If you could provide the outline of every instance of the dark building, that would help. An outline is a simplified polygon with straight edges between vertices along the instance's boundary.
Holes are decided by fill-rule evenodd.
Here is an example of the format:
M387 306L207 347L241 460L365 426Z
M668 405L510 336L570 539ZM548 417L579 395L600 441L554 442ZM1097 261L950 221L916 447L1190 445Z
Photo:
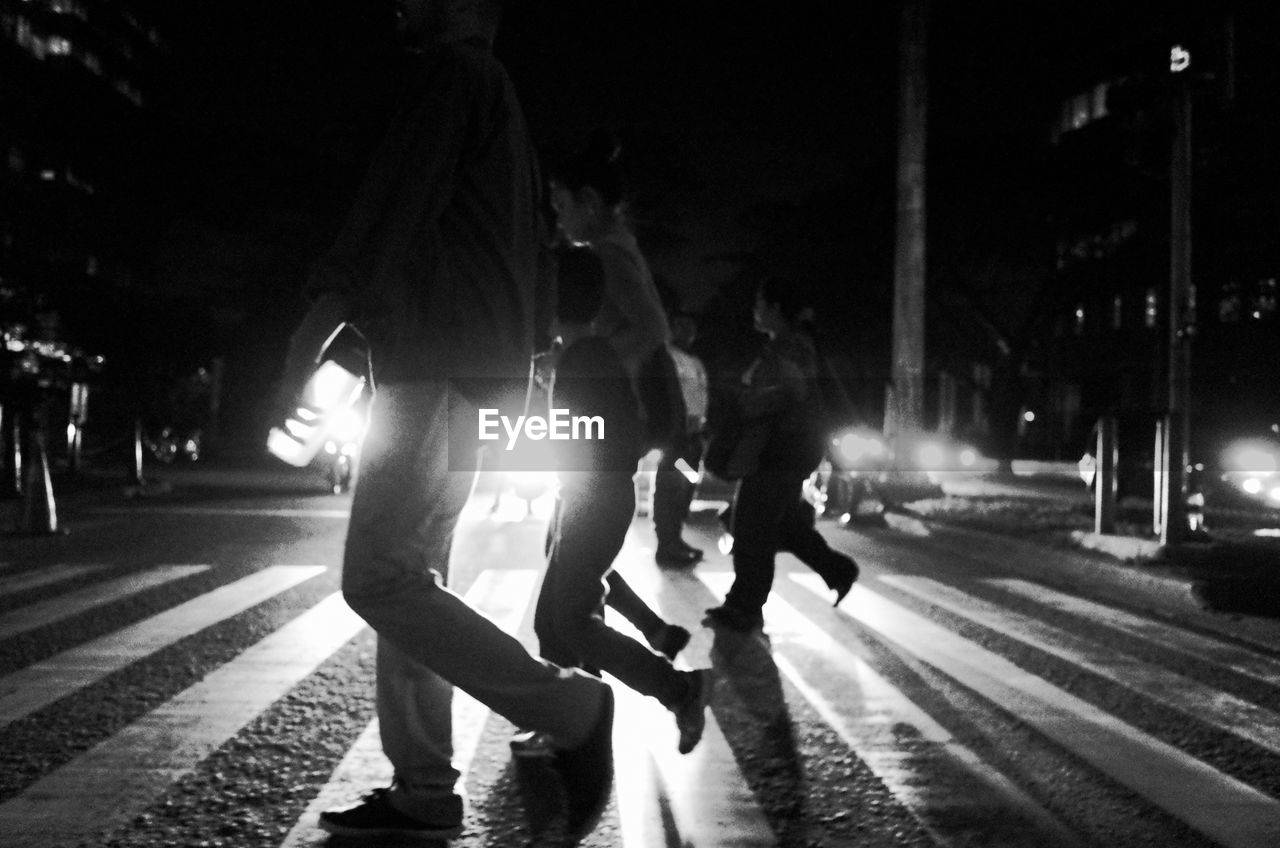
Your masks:
M1171 180L1186 179L1191 189L1191 253L1189 306L1183 331L1190 339L1189 410L1192 460L1201 462L1224 438L1263 432L1280 417L1274 387L1280 376L1280 328L1275 308L1280 261L1275 234L1280 223L1280 168L1273 153L1280 138L1280 113L1273 94L1278 81L1272 48L1280 31L1280 15L1267 4L1241 4L1238 8L1216 5L1134 20L1075 69L1074 89L1065 92L1061 116L1053 131L1052 225L1055 232L1057 289L1065 293L1052 324L1052 339L1043 356L1044 390L1052 416L1036 437L1043 449L1053 429L1078 456L1100 414L1120 417L1122 452L1148 459L1155 437L1155 423L1167 408L1171 253ZM1191 117L1192 156L1181 177L1171 151L1179 99L1186 96Z
M64 409L69 387L105 352L119 329L110 326L108 305L122 302L121 294L135 285L146 245L139 195L146 184L145 120L157 62L166 47L155 26L156 5L146 0L0 0L0 181L0 321L5 359L0 374L0 402L4 407L9 443L14 441L10 427L34 389L47 396L48 406Z

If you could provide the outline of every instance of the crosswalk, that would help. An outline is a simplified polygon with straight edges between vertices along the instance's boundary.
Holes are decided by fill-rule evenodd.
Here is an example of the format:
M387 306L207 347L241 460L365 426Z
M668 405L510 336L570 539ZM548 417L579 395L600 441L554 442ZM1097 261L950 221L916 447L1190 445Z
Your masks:
M721 601L733 578L724 567L662 573L631 545L620 564L634 588L667 618L697 630L679 664L715 668L721 682L703 741L690 756L677 755L671 714L613 680L617 696L615 799L591 845L767 848L787 844L886 844L953 846L1082 846L1097 843L1086 803L1066 803L1024 772L1048 764L1064 786L1090 786L1113 807L1131 805L1133 834L1169 834L1167 843L1256 848L1280 844L1280 801L1265 768L1234 768L1197 745L1169 738L1132 713L1109 708L1111 697L1183 717L1199 734L1263 763L1280 762L1280 658L1264 651L1023 580L992 577L950 582L911 573L886 574L860 582L838 610L817 575L783 566L765 608L765 633L732 636L695 628L704 609ZM368 631L335 591L298 593L333 574L323 565L279 565L236 576L166 610L0 674L0 744L15 744L10 729L57 713L84 691L108 690L121 673L263 604L303 597L298 611L228 660L94 743L45 765L33 762L0 798L0 844L16 846L143 845L147 816L258 718ZM109 611L141 593L217 573L209 564L158 565L129 572L100 563L68 563L33 572L5 567L0 585L18 603L0 611L0 648L90 612ZM391 780L391 768L380 752L377 717L364 713L346 753L297 789L304 800L259 844L295 848L327 844L316 815ZM465 590L467 601L534 649L530 618L541 575L534 569L491 562ZM455 763L473 800L495 785L490 760L511 727L462 692L454 700ZM768 794L783 766L798 770L795 792L824 794L821 817L787 825ZM1166 656L1191 658L1242 681L1238 687L1198 679L1161 661ZM794 763L751 748L763 728L780 728L792 736ZM1026 765L987 729L1005 725L1035 741ZM1029 670L1029 656L1062 670L1050 676ZM461 845L494 844L464 835ZM1108 844L1130 844L1122 830Z

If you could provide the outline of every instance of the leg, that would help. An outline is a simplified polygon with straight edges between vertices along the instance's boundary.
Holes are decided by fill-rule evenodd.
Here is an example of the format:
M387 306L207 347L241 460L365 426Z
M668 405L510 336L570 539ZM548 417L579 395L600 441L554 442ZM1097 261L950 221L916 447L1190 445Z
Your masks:
M791 552L822 578L829 588L837 593L835 604L839 604L847 594L858 577L859 569L852 558L831 548L824 537L816 530L814 509L802 496L796 496L788 505L782 518L781 527L780 549Z
M744 478L739 485L732 512L733 556L735 579L726 597L724 607L729 609L729 616L745 629L759 624L762 608L771 589L774 575L774 559L781 540L781 523L791 494L786 487L789 475L765 470Z
M665 451L656 471L653 500L653 514L657 545L656 559L660 565L674 567L691 565L700 559L701 553L685 543L682 537L682 529L688 514L694 487L676 467L677 459L686 458L689 451L686 443L680 442Z
M415 663L423 665L515 723L551 733L563 746L574 747L587 739L605 694L600 682L536 661L518 642L441 585L439 576L446 571L453 530L470 489L473 473L450 469L448 456L449 394L443 382L406 385L390 384L380 388L363 459L364 467L354 498L344 558L343 590L348 603L384 638ZM456 426L474 428L475 409L458 403Z
M606 602L648 638L650 634L655 633L667 623L636 593L618 572L610 570L606 578L607 590Z
M635 640L609 627L603 620L604 581L624 541L634 513L634 493L629 476L621 474L593 474L564 485L560 529L548 576L554 572L553 597L548 603L547 630L553 633L560 650L575 655L583 665L609 672L631 688L669 704L678 702L688 687L672 665Z

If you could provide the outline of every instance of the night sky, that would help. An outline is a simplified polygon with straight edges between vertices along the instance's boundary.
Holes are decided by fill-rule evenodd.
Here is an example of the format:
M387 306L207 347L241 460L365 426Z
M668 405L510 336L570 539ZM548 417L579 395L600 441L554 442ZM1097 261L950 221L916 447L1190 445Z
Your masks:
M776 270L808 281L825 301L830 328L861 341L870 372L881 368L888 354L895 192L898 3L838 0L759 3L635 0L523 0L510 4L496 49L516 84L538 147L548 163L581 142L592 129L609 125L622 135L632 188L632 215L650 264L687 308L714 308L732 281ZM156 113L161 216L156 278L222 302L230 328L248 314L262 333L261 355L268 360L303 307L299 290L307 269L335 231L396 97L395 51L388 1L376 0L193 0L167 12L172 51ZM1162 60L1163 42L1143 43L1177 4L972 0L931 3L929 141L930 279L957 272L941 244L979 245L964 228L1007 230L1044 217L1025 187L1038 178L1045 142L1064 97L1097 81L1099 72L1121 73Z

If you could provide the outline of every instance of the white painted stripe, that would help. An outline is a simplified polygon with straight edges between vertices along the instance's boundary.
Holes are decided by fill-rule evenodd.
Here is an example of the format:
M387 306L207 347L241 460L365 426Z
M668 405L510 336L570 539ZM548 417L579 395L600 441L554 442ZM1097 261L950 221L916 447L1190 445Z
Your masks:
M0 578L0 595L12 594L71 580L80 576L104 569L108 566L101 564L83 564L79 565L59 564L46 568Z
M1203 683L1119 652L1112 646L1095 642L927 578L887 576L880 579L886 583L963 617L1092 672L1120 686L1276 753L1280 753L1280 715Z
M1280 661L1224 641L1061 592L1041 585L1015 579L991 579L983 582L1049 607L1087 618L1137 637L1272 685L1280 686Z
M1078 757L1228 848L1269 848L1280 843L1280 802L1135 728L1015 665L1009 660L960 637L928 619L867 589L858 583L841 607L842 611L1027 723ZM816 575L800 574L791 578L821 598L830 592Z
M1072 832L1015 784L983 760L864 661L774 591L763 609L775 664L825 722L915 818L939 846L964 845L1017 848L1047 837L1063 848L1082 844ZM938 754L949 758L982 785L968 784L962 792L927 770L930 764L920 745L923 740ZM787 656L820 657L822 673L835 679L809 680ZM721 598L733 582L733 574L718 573L702 575L702 579ZM906 746L895 728L908 724L917 731ZM821 693L820 687L841 693L839 709Z
M678 754L678 735L672 714L653 699L644 697L614 680L618 714L614 731L616 790L623 844L632 848L679 845L683 848L769 848L778 842L737 763L736 758L713 713L708 712L706 728L698 746L688 755ZM654 593L665 577L694 579L685 574L659 575L651 567L626 574L629 584L651 606L659 610ZM696 638L679 657L701 667L712 665L705 646L700 648ZM611 625L638 638L636 630L611 609L605 610ZM692 603L691 597L677 593L679 602Z
M271 566L143 621L64 652L0 678L0 727L5 726L181 639L244 611L324 571L324 566Z
M1033 838L1050 835L1052 844L1065 848L1084 844L1067 827L1010 780L953 737L950 733L859 657L849 652L775 594L765 606L773 643L782 649L774 651L774 663L840 738L918 820L939 846L980 844L988 848L1023 848ZM778 628L800 635L809 648L817 646L828 657L823 670L840 669L849 671L841 704L857 712L851 719L842 715L786 656ZM972 790L958 797L954 786L943 786L923 770L911 767L912 759L924 760L903 745L897 728L905 724L915 728L920 739L931 744L996 794L997 805L992 805L990 794ZM965 823L981 823L977 831L957 831ZM892 730L887 738L876 739L875 730ZM847 697L850 691L858 693L856 699ZM968 815L957 811L968 807Z
M324 810L353 803L371 788L389 785L393 776L393 768L382 752L376 716L366 727L283 841L281 848L297 848L320 844L329 837L317 825L319 814ZM498 571L484 570L464 595L467 602L485 614L506 632L515 634L527 610L538 573L531 570ZM455 689L452 708L453 721L454 765L461 774L460 783L464 783L490 713L488 709L463 691Z
M126 575L0 615L0 639L7 638L84 612L160 585L209 570L209 565L173 565L158 567Z
M140 507L118 508L109 507L86 510L92 514L107 515L130 515L145 514L170 516L175 515L250 517L348 519L350 515L350 508L329 509L261 508L205 507L162 506L149 507Z
M200 762L281 697L364 627L364 622L346 606L339 592L334 594L153 711L0 806L0 830L9 834L13 848L46 848L76 844L131 819L168 786L196 768Z

